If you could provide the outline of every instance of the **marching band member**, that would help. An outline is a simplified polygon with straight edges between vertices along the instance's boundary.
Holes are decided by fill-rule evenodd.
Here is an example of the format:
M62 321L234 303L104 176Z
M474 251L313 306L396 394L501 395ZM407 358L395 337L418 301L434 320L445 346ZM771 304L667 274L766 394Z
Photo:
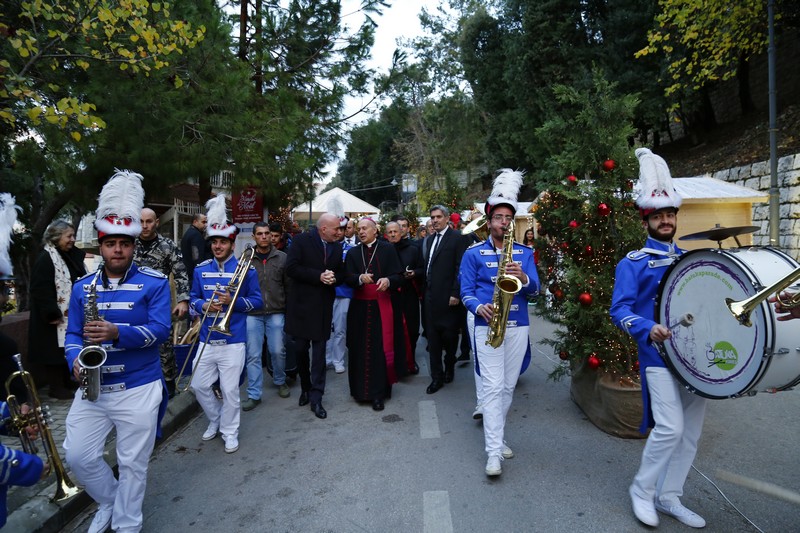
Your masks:
M158 346L168 338L171 325L169 283L163 274L133 263L134 241L141 231L140 215L143 204L142 175L118 169L101 191L95 224L103 263L102 268L79 279L72 288L65 347L66 357L76 379L81 380L81 364L79 356L84 344L102 345L108 355L101 368L96 371L101 381L100 392L95 402L82 398L81 389L77 391L66 420L66 461L85 490L99 505L88 532L93 533L104 532L110 524L115 531L140 531L143 523L142 506L146 485L148 461L153 449L160 420L166 409L166 396ZM112 428L116 428L116 451L120 480L115 479L112 469L103 459L103 447ZM100 318L92 318L94 306ZM90 302L96 295L96 307Z
M513 241L511 257L505 257L505 275L517 277L522 287L512 298L503 341L496 349L487 343L492 316L500 311L493 303L499 265L504 261L505 238L512 225L517 207L517 195L523 179L521 172L503 169L495 180L491 196L487 200L485 210L490 237L485 241L473 244L463 255L460 271L461 298L468 311L474 315L474 331L475 371L481 375L483 424L487 459L485 472L489 477L502 474L501 459L513 457L513 451L504 443L504 426L519 376L529 364L531 358L527 296L537 294L540 285L531 249Z
M654 302L660 281L667 269L683 251L672 242L677 228L677 213L682 200L674 189L666 161L644 147L635 151L640 163L640 193L636 201L648 236L643 249L628 253L617 265L610 314L615 325L633 337L637 341L644 409L644 419L640 430L644 433L652 427L643 451L640 467L629 489L634 514L641 523L654 527L659 523L658 511L671 516L690 527L703 528L706 520L681 504L680 499L685 481L695 456L705 414L706 399L691 393L676 380L652 343L666 341L672 335L669 328L654 321Z
M0 443L0 529L5 525L7 518L7 492L9 485L30 486L36 483L45 471L43 461L38 456L9 448ZM13 273L8 252L14 223L17 218L17 208L14 197L7 193L0 193L0 280L5 280ZM7 404L0 401L0 421L10 416ZM4 306L8 297L4 286L0 288L0 307ZM6 338L1 333L3 349L6 345ZM5 430L4 426L0 424L0 430ZM7 339L9 345L14 342ZM3 382L8 376L2 376ZM4 352L0 356L7 357Z
M245 364L247 333L246 312L264 307L255 267L249 266L245 272L237 298L233 301L233 296L227 289L239 264L233 254L235 240L239 230L236 226L227 222L225 196L220 194L207 202L207 239L211 241L213 258L197 265L194 271L191 292L191 304L195 311L202 316L207 313L199 334L201 339L193 365L192 389L210 423L202 437L202 441L211 441L221 432L227 454L238 451L238 432L240 421L239 379ZM209 327L230 311L230 335L209 331ZM219 379L222 396L222 403L216 397L211 386Z

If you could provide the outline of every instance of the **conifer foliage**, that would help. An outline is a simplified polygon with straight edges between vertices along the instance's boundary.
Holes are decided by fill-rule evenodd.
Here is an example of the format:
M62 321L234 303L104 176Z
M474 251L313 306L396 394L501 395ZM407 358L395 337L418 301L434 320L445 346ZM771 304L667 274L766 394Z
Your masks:
M601 72L596 71L587 87L557 86L555 92L561 110L558 116L546 122L536 133L548 145L550 154L536 180L537 189L542 190L533 208L538 227L536 246L543 297L539 301L539 313L561 325L554 337L546 340L564 362L550 374L555 380L584 367L601 372L617 374L624 380L637 380L636 344L612 324L609 315L616 263L628 252L641 246L643 235L641 221L633 203L633 186L638 176L638 167L630 141L634 132L631 122L637 102L635 97L616 95L613 84L607 81Z

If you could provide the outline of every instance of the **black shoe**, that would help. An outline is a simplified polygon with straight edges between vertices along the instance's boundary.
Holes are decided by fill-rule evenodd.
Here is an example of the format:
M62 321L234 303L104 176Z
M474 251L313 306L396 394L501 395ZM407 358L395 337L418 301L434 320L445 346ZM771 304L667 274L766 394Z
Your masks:
M428 387L427 386L426 393L429 394L433 394L443 387L443 381L434 379Z
M382 399L374 399L372 402L372 406L373 410L377 411L381 411L384 410L384 403Z
M457 358L456 362L459 366L463 366L469 363L470 361L470 353L462 353L462 355L461 356Z
M324 419L327 417L327 413L325 409L323 407L321 403L313 403L315 404L311 404L311 409L314 413L317 418Z
M303 391L300 395L298 405L302 407L303 406L307 405L309 402L309 394L307 391Z
M444 379L444 383L450 383L453 381L454 377L454 372L451 368L451 370L446 370L445 372Z

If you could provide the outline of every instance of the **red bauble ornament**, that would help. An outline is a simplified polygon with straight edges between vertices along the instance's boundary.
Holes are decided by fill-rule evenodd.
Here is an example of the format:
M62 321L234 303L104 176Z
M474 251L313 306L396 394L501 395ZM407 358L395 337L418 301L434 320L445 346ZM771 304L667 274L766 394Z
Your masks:
M553 291L553 294L557 300L559 300L563 299L564 295L563 291L560 289L556 289L558 290Z
M604 217L608 216L610 214L611 210L610 206L609 206L605 203L600 203L597 208L597 212L599 216Z
M566 251L567 250L569 249L569 244L565 241L566 242L562 242L560 246L561 246L562 249Z
M585 250L586 254L590 256L593 255L593 248L591 245L587 245L585 248Z
M607 159L607 160L603 162L602 166L604 171L609 172L615 169L616 165L615 161L611 159Z
M559 358L562 360L566 360L570 357L569 356L568 352L562 350L562 351L559 352Z
M638 373L640 367L639 362L638 360L633 363L633 370Z
M578 300L580 304L587 307L591 305L593 300L591 294L587 293L584 292L579 295Z
M569 227L573 229L574 229L578 228L580 224L575 220L571 220L569 223Z
M567 180L568 184L573 185L574 185L577 183L578 179L575 175L569 175L568 177L567 175Z
M587 360L588 367L595 371L600 365L602 361L593 353L594 354L591 354Z

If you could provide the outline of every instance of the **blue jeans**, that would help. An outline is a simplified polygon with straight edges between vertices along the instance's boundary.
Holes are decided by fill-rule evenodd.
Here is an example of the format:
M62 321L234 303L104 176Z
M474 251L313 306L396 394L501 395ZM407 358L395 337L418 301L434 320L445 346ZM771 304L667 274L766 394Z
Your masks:
M272 363L274 384L278 386L285 384L285 365L286 355L284 341L284 314L280 313L262 315L247 315L247 350L246 365L248 380L247 392L250 399L261 400L263 383L262 352L265 334L267 338L268 348Z

